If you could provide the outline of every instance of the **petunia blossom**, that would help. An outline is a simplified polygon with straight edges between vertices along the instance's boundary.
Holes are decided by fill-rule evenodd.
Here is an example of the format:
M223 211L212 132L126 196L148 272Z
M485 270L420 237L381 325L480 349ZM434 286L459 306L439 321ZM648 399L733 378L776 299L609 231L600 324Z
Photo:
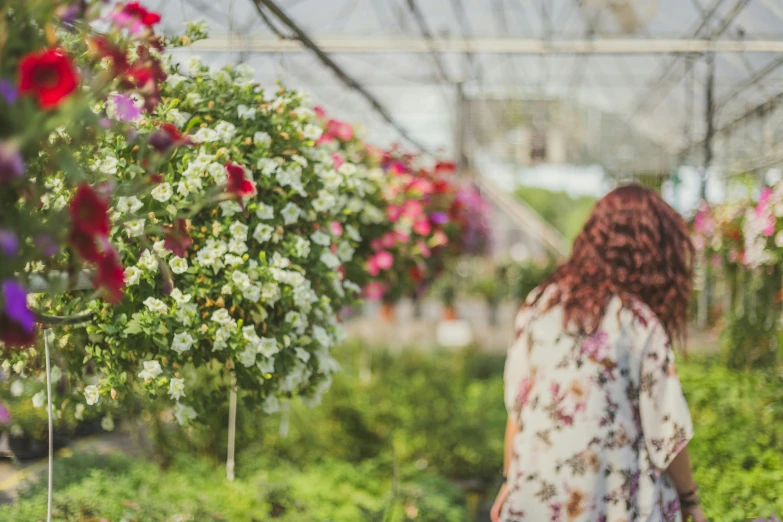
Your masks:
M18 75L19 79L18 90L20 94L34 97L42 109L47 110L57 108L63 100L76 90L78 83L78 76L76 70L67 54L61 49L53 48L27 54L20 61L18 67Z
M179 257L184 258L188 248L193 242L193 241L188 232L185 220L179 217L174 225L164 226L165 231L164 244L165 248L169 250Z

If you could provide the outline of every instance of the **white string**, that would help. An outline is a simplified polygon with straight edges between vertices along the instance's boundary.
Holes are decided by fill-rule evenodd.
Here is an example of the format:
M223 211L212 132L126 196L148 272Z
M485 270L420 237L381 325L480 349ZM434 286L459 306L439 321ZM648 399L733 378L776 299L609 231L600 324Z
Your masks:
M232 383L230 391L229 417L228 438L227 472L227 478L229 481L233 481L235 477L234 469L235 467L235 439L236 419L237 401L236 376L232 373Z
M47 328L44 332L45 355L46 375L47 397L48 429L48 482L47 505L47 522L52 522L53 474L53 418L52 405L51 382L50 359L49 339L54 337L53 331Z

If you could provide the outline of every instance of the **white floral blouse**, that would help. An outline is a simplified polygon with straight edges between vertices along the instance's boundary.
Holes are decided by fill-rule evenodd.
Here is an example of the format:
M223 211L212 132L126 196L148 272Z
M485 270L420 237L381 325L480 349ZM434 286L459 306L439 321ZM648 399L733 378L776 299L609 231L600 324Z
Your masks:
M640 303L631 310L622 307L619 298L614 298L608 307L600 328L590 336L569 333L562 327L562 310L558 305L543 314L540 306L524 309L516 319L517 339L508 351L505 372L505 401L510 417L518 422L520 430L513 441L513 455L508 477L510 494L502 512L501 521L566 522L643 522L680 521L679 502L673 483L665 471L674 458L693 436L693 426L675 369L673 351L662 325L649 308Z

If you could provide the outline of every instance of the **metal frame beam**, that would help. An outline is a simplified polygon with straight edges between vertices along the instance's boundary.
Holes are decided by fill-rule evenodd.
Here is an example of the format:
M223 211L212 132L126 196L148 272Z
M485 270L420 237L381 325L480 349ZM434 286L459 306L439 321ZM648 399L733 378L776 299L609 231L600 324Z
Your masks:
M390 38L368 37L336 38L319 38L315 43L324 53L408 53L417 54L438 52L450 53L525 54L532 55L549 54L681 54L722 53L783 53L783 40L677 39L589 39L555 40L504 38L459 38L430 40L426 38ZM240 51L263 53L297 53L308 52L308 47L298 40L282 40L265 37L213 37L193 43L190 47L194 50L208 52Z

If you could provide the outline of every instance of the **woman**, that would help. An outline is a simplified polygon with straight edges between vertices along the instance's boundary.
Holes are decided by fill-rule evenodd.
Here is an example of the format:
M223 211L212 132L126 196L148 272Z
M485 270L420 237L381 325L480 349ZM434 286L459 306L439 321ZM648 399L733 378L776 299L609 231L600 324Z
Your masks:
M505 436L504 482L492 510L492 522L545 521L655 522L689 520L704 522L686 445L693 435L692 423L675 369L670 339L684 339L686 311L691 289L693 249L684 220L655 193L637 185L615 189L598 203L575 243L571 258L553 274L549 281L531 294L516 320L517 339L508 352L505 374L505 400L509 415Z

